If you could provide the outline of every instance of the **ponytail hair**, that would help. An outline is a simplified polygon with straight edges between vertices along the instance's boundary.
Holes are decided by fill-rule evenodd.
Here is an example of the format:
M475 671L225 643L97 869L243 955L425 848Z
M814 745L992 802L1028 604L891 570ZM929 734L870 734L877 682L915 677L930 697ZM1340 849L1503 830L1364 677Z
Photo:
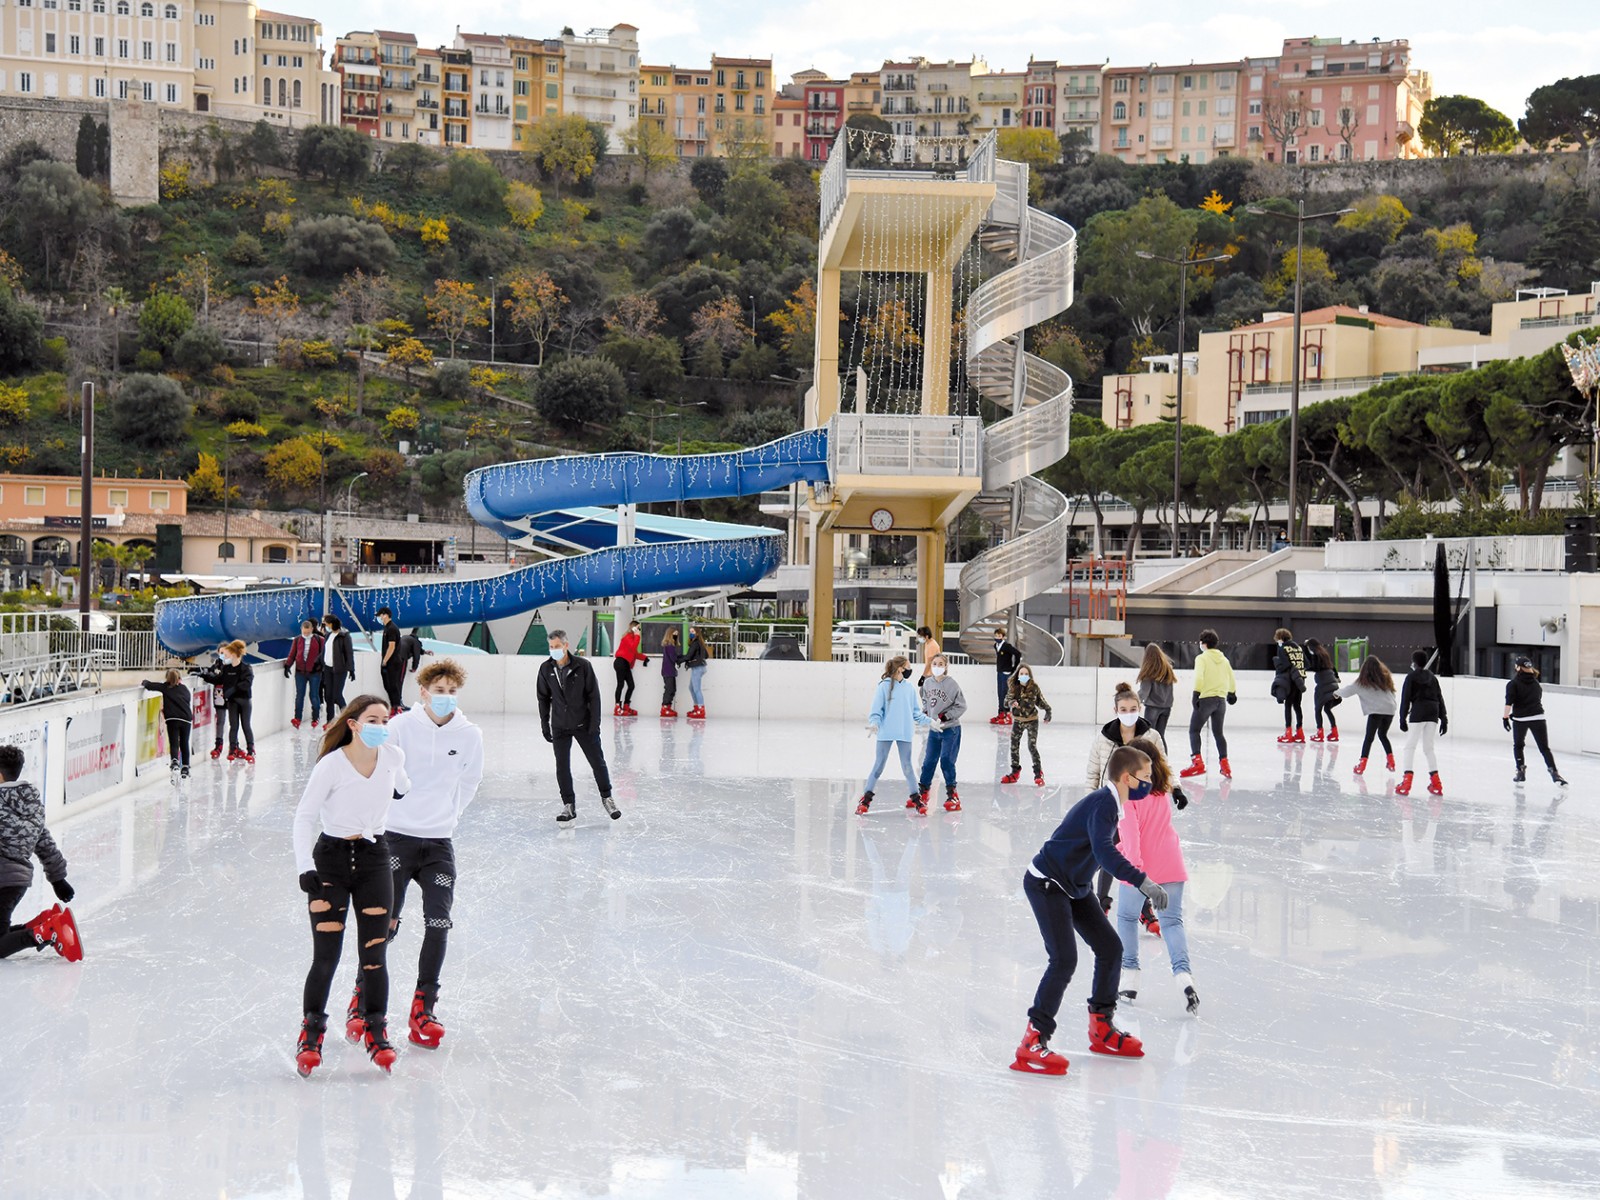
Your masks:
M1137 705L1141 703L1135 689L1127 681L1119 681L1116 685L1113 698L1113 706L1114 710L1125 700L1131 700Z

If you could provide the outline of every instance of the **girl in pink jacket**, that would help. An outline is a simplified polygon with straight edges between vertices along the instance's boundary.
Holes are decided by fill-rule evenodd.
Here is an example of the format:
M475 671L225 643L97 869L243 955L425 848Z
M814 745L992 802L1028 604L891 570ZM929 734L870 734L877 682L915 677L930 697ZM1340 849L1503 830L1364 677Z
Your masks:
M1166 945L1175 979L1183 992L1189 1014L1197 1013L1199 1001L1191 976L1182 901L1187 876L1178 837L1172 825L1171 770L1154 739L1137 738L1130 744L1150 756L1152 767L1152 790L1144 799L1127 801L1117 825L1120 853L1166 890L1170 902L1161 915L1161 935ZM1123 883L1118 890L1116 921L1123 948L1120 995L1131 1002L1137 995L1139 975L1138 938L1142 898L1137 890Z

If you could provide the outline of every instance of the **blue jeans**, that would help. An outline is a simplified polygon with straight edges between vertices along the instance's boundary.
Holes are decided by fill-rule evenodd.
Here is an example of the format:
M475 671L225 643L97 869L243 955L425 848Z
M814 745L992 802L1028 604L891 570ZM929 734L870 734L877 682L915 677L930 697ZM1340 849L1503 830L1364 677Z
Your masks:
M702 707L704 703L703 694L703 680L706 670L702 665L690 669L690 691L695 706Z
M1182 909L1184 882L1162 883L1168 895L1168 908L1156 912L1174 974L1191 972ZM1138 947L1139 925L1138 916L1143 904L1143 894L1132 886L1122 882L1118 890L1116 914L1117 930L1123 946L1122 969L1135 969L1139 967Z
M874 764L865 783L864 791L872 792L886 764L891 746L898 748L901 765L909 794L920 794L916 776L913 770L911 753L912 745L910 741L892 741L885 739L879 739L877 744Z
M947 789L954 789L956 785L956 770L955 761L960 749L961 729L959 725L952 725L942 732L930 731L927 742L920 780L920 791L926 791L931 784L936 764L941 771Z
M310 692L312 716L314 721L320 718L322 699L322 677L320 673L303 673L294 671L295 697L294 720L302 719L305 699L308 688Z
M997 688L998 712L1002 714L1005 712L1005 701L1011 676L1010 672L997 672Z

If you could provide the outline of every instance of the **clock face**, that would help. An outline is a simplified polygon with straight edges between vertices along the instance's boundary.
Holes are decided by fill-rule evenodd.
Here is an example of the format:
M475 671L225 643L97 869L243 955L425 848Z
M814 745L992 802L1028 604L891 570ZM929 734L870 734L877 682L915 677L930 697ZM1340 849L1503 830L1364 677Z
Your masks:
M879 508L871 514L870 522L873 529L879 532L885 532L891 529L893 525L893 514L887 509Z

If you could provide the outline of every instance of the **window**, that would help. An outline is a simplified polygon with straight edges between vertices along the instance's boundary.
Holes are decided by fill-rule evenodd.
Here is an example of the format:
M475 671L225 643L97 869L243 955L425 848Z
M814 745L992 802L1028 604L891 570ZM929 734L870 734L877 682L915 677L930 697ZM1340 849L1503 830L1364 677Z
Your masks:
M142 17L154 17L154 4L146 0L141 4L140 13Z
M120 100L127 100L129 93L129 82L126 80L119 80L117 84L117 98Z
M1191 116L1191 102L1186 100L1181 103L1181 115L1185 117Z
M148 102L154 100L154 83L153 82L144 82L141 87L141 91L142 99Z
M45 54L51 54L56 53L57 42L55 33L47 33L44 35L45 45Z
M167 63L174 63L178 62L178 56L179 46L175 43L170 42L165 44L165 55Z
M44 486L25 486L24 491L24 504L30 506L42 506L46 503Z
M127 489L111 489L108 494L108 504L112 507L120 507L127 508L129 501L129 494ZM69 499L69 506L71 502Z
M166 94L166 102L175 104L179 102L179 86L174 83L168 83L165 88Z
M552 75L559 74L559 63L552 59L546 61L546 73Z
M1248 111L1249 115L1258 116L1262 114L1262 101L1258 100L1251 100L1248 104Z
M559 85L555 83L546 83L546 99L559 99Z
M1208 102L1205 100L1199 100L1197 107L1197 115L1202 116L1208 115Z
M179 10L177 6L173 4L167 4L164 9L164 17L169 20L175 20L179 18Z
M219 560L230 560L234 558L236 553L236 549L234 544L230 542L221 542L218 547L217 556Z
M292 90L292 107L299 110L302 106L302 81L298 79L293 81Z
M1163 75L1156 78L1155 85L1155 90L1157 93L1164 94L1170 93L1172 89L1173 77Z
M1319 161L1321 147L1313 143L1309 148L1309 161L1314 162Z
M118 0L116 7L116 14L120 16L128 16L130 12L130 8L128 0Z
M78 509L81 505L81 500L82 492L81 487L69 487L67 490L67 507L70 509Z
M1127 77L1118 77L1113 80L1112 90L1114 94L1128 94L1130 90L1129 85L1129 81Z
M69 54L75 56L81 55L82 51L81 37L77 35L71 35L69 38Z
M280 78L278 81L278 108L288 108L288 91L286 78Z
M154 43L149 40L141 41L141 54L140 56L143 61L154 61Z
M1193 90L1195 83L1195 77L1192 75L1184 75L1182 78L1182 89L1186 91Z
M261 102L264 107L271 105L272 91L271 79L264 78L262 82L262 93Z
M1321 109L1312 109L1309 114L1309 125L1314 128L1321 127L1323 123L1323 113Z
M1154 101L1153 115L1156 120L1170 119L1172 115L1172 110L1173 106L1171 101Z
M107 80L102 76L95 76L93 79L93 94L96 99L105 99L107 96Z
M18 72L18 89L20 93L27 94L32 92L33 88L32 76L30 72Z
M1147 115L1147 106L1146 102L1137 102L1137 116L1142 119Z

